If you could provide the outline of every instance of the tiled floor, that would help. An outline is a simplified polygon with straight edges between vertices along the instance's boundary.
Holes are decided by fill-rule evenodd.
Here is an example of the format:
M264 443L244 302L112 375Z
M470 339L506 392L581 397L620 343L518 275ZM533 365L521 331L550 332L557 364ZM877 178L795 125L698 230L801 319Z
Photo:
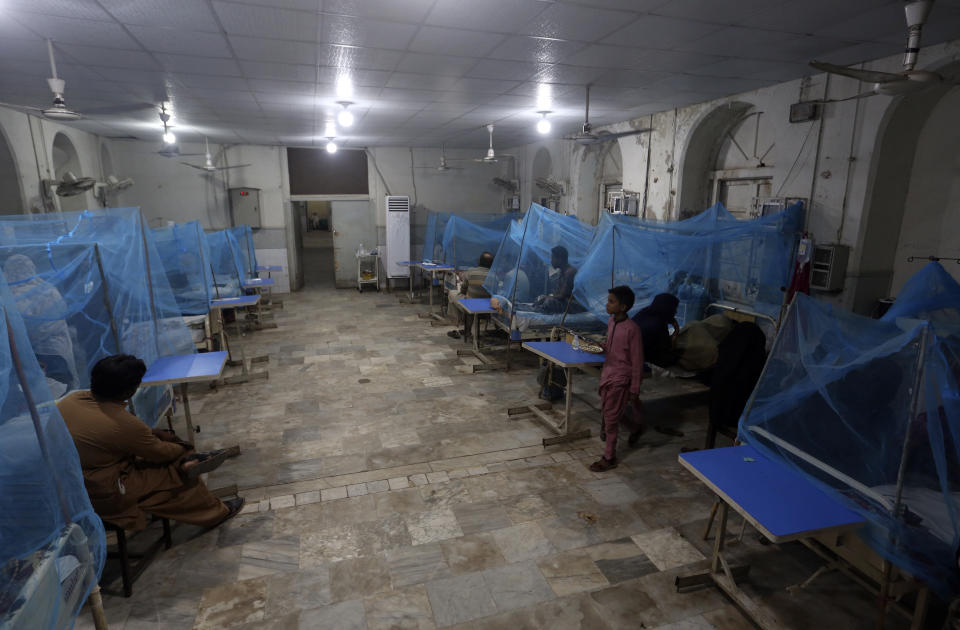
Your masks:
M276 330L259 331L244 339L247 355L269 353L269 379L212 390L197 386L193 398L201 448L240 443L244 453L209 476L211 488L236 483L248 502L245 513L213 532L178 525L173 550L162 553L136 584L133 598L105 597L111 628L387 629L602 628L738 629L752 626L714 589L677 594L673 577L705 566L711 543L700 538L713 497L676 463L680 446L702 444L705 413L702 398L675 399L647 407L656 423L683 431L684 438L648 431L637 450L622 449L620 468L598 475L586 469L602 448L597 438L544 449L540 440L550 433L527 417L507 418L506 408L536 399L535 371L529 362L510 373L473 373L455 351L463 345L416 316L423 307L400 304L396 296L317 287L287 297ZM770 605L792 628L875 628L874 601L844 577L828 573L802 594L789 594L784 587L802 580L818 567L817 559L799 545L764 546L750 528L731 552L755 565L747 589ZM595 428L599 414L586 403L577 403L580 422ZM578 378L580 391L596 388L595 378ZM85 612L77 627L93 627ZM905 627L892 617L888 627Z

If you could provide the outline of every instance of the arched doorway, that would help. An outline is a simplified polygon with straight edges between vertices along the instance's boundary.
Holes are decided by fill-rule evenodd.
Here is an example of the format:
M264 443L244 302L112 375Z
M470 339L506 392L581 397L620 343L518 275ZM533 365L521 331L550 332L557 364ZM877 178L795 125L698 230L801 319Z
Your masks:
M9 215L25 214L18 171L12 150L7 141L5 133L0 128L0 214Z
M545 207L555 210L559 210L560 192L555 186L560 182L554 182L552 176L552 158L547 148L541 147L536 152L533 159L531 173L533 184L533 201Z
M79 156L72 142L64 133L58 132L54 138L52 150L55 180L60 181L68 171L79 178L83 176L80 166ZM74 211L87 209L89 205L86 192L68 197L58 196L61 211Z
M955 211L960 201L960 163L955 148L960 142L960 131L955 122L960 114L960 89L941 86L900 97L891 104L880 126L880 137L873 155L856 251L858 255L857 277L851 307L855 312L870 313L878 299L896 294L908 278L920 269L928 256L960 257L960 212ZM944 75L953 76L960 70L960 63L934 69ZM960 265L948 264L944 267L960 280Z
M691 133L684 149L678 185L679 196L678 203L680 219L691 217L701 212L717 200L736 200L737 207L749 186L756 183L747 181L764 179L767 175L756 172L760 160L753 157L753 146L762 146L759 125L745 124L758 116L750 112L754 105L744 102L733 102L717 107L704 115ZM738 136L752 136L748 141ZM750 148L743 150L744 142Z
M623 161L621 148L618 140L612 140L600 144L600 153L598 157L599 171L597 179L599 188L597 201L598 211L595 223L599 223L600 215L603 211L619 212L623 211Z

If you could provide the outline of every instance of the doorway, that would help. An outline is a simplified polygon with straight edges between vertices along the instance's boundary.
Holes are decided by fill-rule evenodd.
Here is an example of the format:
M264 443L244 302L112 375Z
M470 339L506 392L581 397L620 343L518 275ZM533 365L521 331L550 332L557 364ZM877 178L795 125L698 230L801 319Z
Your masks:
M295 215L299 224L300 244L303 253L302 261L304 288L332 288L334 284L334 264L332 235L330 227L331 201L293 201Z

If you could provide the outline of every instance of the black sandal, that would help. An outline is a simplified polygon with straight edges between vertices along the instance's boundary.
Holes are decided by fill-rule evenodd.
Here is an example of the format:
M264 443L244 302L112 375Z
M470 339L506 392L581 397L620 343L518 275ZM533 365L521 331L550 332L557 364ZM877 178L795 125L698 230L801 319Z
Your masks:
M194 466L184 469L184 472L188 478L195 478L202 474L213 471L217 468L229 457L225 449L204 454L198 454L190 455L182 461L186 462L193 461L199 461Z

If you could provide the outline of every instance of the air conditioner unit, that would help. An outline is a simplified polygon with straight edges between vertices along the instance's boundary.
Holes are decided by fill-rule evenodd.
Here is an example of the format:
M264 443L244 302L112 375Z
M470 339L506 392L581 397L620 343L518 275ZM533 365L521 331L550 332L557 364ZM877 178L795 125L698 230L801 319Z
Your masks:
M810 288L823 291L839 291L843 289L844 282L849 254L849 247L837 244L835 245L815 245L812 254L810 276Z
M383 260L386 274L388 278L409 278L409 267L400 265L401 262L410 260L410 205L408 196L386 196L385 200L386 216L386 254Z
M803 203L806 209L807 203L806 198L782 197L754 197L753 201L751 215L753 217L762 217L778 213L783 211L788 207L798 202Z

